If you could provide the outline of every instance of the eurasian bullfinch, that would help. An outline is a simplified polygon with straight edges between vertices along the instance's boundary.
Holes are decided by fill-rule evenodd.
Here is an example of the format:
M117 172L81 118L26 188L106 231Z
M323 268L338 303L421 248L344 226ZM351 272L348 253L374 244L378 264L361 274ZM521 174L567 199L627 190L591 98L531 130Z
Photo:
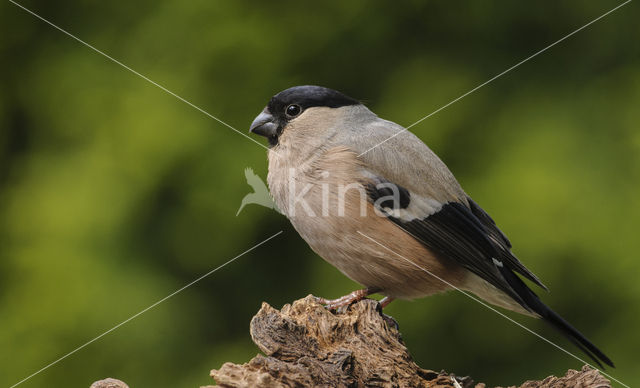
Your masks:
M269 165L268 186L277 206L312 249L347 276L367 288L335 300L322 300L331 308L343 307L372 293L384 294L383 307L395 298L410 299L454 289L469 291L491 304L543 319L561 332L597 363L613 364L609 358L578 331L543 303L521 278L547 289L511 252L511 244L487 213L465 193L445 164L417 137L397 124L380 118L358 101L334 90L317 86L296 86L276 94L251 124L250 131L267 138L270 146L268 154Z

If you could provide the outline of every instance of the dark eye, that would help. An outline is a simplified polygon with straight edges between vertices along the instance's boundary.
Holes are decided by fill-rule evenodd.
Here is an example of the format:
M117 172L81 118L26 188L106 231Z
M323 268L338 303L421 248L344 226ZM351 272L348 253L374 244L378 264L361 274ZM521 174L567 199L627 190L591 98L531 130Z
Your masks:
M302 110L300 106L295 104L292 104L287 106L285 111L287 116L291 117L295 117L300 114Z

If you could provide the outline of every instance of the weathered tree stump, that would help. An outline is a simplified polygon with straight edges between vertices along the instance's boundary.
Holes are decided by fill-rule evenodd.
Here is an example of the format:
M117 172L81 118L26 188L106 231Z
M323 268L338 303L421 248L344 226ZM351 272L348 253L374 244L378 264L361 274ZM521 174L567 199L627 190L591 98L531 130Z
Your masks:
M443 371L439 372L420 368L411 358L393 321L382 314L377 301L366 299L352 305L345 313L333 314L317 303L311 295L284 307L279 311L265 303L250 323L250 332L253 340L265 355L258 355L246 364L225 363L220 369L210 371L219 387L233 388L302 387L371 387L484 388L485 384L475 383L468 377L458 377ZM584 366L581 371L569 370L564 377L551 376L541 381L527 381L518 388L602 388L611 387L610 382L596 370ZM112 379L107 379L93 383L92 388L127 388L126 383Z
M441 387L484 388L484 383L475 384L470 378L420 368L411 358L393 322L382 314L377 301L366 299L354 304L344 314L333 314L317 303L311 295L284 307L279 311L265 303L251 322L250 331L253 340L265 355L258 355L246 364L241 365L226 363L219 369L211 370L211 375L220 387L242 388L247 387L423 387L434 388ZM569 370L564 378L551 376L541 381L527 381L519 388L552 387L604 388L612 385L597 371L586 366L580 371Z

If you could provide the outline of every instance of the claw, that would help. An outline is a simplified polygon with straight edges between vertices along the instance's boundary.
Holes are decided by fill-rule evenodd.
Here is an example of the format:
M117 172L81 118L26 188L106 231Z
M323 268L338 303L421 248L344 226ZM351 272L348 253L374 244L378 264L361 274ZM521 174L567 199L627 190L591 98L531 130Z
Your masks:
M382 317L387 324L389 326L395 328L398 332L399 330L399 325L398 323L393 317L386 314L382 313Z
M376 292L378 290L370 288L367 288L354 291L349 294L333 300L328 299L320 297L315 297L317 302L324 305L327 309L341 313L345 312L350 305L359 301L365 298L369 295Z

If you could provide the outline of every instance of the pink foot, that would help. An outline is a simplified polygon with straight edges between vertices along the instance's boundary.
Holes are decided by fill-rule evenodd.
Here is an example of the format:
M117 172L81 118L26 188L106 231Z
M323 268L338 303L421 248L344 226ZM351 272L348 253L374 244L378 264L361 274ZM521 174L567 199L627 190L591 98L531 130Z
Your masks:
M384 298L379 301L380 305L381 308L383 309L391 303L395 298L389 296L385 296Z
M359 301L376 292L376 290L371 288L357 290L349 294L333 300L328 299L320 297L316 297L316 300L330 310L334 310L338 312L343 312L352 304Z

